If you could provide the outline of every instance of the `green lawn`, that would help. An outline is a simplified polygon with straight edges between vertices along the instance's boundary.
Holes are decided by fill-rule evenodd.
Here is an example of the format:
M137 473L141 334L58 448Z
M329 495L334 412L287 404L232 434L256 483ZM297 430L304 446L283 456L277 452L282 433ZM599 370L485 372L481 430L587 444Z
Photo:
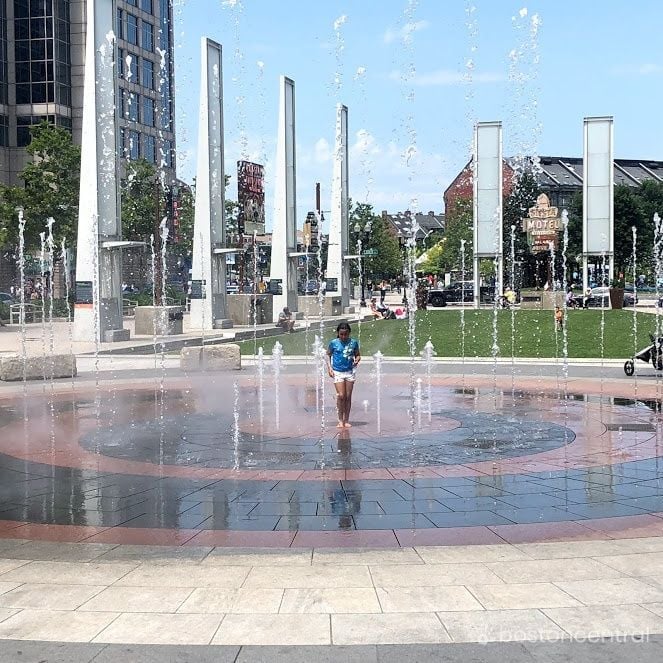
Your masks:
M571 310L567 312L568 357L573 358L628 358L637 350L649 344L649 332L655 333L657 318L652 313L637 312L637 339L634 339L634 315L632 310L620 310ZM416 315L416 354L421 351L426 341L431 340L439 357L462 357L461 329L464 323L464 355L468 357L492 357L494 314L492 310L465 310L462 324L460 310L439 310L419 311ZM512 331L512 312L499 310L497 314L497 341L500 357L512 357L512 335L514 357L550 358L563 356L563 333L555 331L552 311L528 310L515 311ZM384 320L352 325L352 335L360 340L362 354L371 355L379 350L386 356L408 356L408 320ZM311 354L315 330L257 340L258 347L263 346L265 354L270 354L276 339L282 344L285 356ZM253 354L253 341L240 343L242 354ZM333 337L334 331L327 329L325 337L325 344ZM603 337L603 355L600 351ZM658 322L663 325L663 315Z

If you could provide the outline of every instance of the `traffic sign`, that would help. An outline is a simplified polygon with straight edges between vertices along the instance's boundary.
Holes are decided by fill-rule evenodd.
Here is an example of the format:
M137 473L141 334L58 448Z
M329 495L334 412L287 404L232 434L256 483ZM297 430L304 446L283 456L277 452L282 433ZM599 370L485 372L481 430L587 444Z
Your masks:
M370 248L362 252L362 257L376 257L378 254L378 250L374 248Z

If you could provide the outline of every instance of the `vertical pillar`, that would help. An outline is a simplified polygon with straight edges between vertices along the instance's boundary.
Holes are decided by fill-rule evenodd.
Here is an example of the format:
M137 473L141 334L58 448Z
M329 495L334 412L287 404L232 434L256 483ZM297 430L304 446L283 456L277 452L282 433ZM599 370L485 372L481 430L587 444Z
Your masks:
M275 174L275 193L270 280L281 281L281 294L274 294L273 307L274 322L278 319L278 315L286 305L293 311L297 311L297 263L294 254L297 250L296 231L296 166L295 143L295 82L289 78L280 76L280 89L279 114Z
M613 117L588 117L584 119L583 130L583 292L588 288L587 256L604 256L608 259L610 280L614 279L614 168Z
M109 38L114 24L114 0L87 0L86 8L87 20L86 33L80 190L76 261L76 295L73 336L78 341L125 340L129 331L122 331L121 256L120 250L121 224L117 180L117 131L115 106L116 100L115 41Z
M480 286L479 263L480 258L491 258L495 260L496 275L495 292L496 297L501 294L502 284L502 133L501 122L482 122L476 124L474 144L473 208L474 256L474 304L477 309L480 303Z
M348 253L348 110L346 106L339 104L337 108L335 143L331 204L331 215L328 250L327 269L327 284L332 279L336 279L337 286L336 290L327 290L327 296L341 297L342 308L348 307L350 299L350 264L344 258Z
M222 46L204 36L201 40L201 76L198 145L191 290L190 328L194 330L210 331L216 328L232 326L226 315L226 254L233 251L225 248L224 165L222 68Z

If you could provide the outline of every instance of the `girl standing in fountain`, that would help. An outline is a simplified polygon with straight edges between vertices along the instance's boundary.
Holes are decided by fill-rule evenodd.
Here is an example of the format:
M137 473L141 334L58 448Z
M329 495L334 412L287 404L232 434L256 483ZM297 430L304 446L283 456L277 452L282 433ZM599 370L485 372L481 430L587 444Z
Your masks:
M329 376L333 377L337 396L338 428L347 428L351 427L348 420L351 408L352 394L355 378L355 369L361 359L358 340L350 337L351 328L347 322L340 322L336 329L337 337L330 342L327 351L327 365Z

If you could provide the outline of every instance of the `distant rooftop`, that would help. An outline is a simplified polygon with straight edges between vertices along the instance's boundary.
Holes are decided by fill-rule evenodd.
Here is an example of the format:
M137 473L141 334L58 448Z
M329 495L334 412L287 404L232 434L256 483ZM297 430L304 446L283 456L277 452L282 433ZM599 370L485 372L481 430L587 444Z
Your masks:
M540 170L537 174L537 181L543 188L581 188L583 181L583 158L566 157L540 156L539 161ZM663 182L663 161L658 161L631 159L614 159L614 181L616 185L623 185L637 187L641 186L644 181L651 180L658 182ZM518 169L524 167L532 168L533 159L528 156L525 160L511 157L504 160L513 168Z
M413 215L408 209L404 212L399 212L392 215L386 211L382 211L382 218L386 220L396 237L408 237L416 220L417 227L416 240L422 240L429 235L434 232L441 234L445 231L445 216L442 214L436 214L432 211L425 213L418 212Z

